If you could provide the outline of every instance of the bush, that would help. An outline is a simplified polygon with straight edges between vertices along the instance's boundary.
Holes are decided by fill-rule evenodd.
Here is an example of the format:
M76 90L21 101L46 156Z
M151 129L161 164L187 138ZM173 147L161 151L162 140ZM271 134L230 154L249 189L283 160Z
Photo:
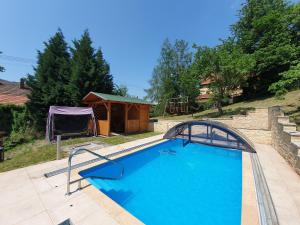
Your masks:
M273 93L275 93L275 97L278 99L284 99L284 96L289 90L298 89L300 88L300 63L299 63L295 66L293 66L287 71L280 73L281 78L279 81L274 83L269 87L269 91Z
M27 143L34 140L35 136L33 131L29 129L27 129L23 131L12 131L9 136L4 139L4 148L5 150L9 150L16 146L20 144Z
M28 112L26 108L22 111L18 112L14 111L13 113L12 130L14 132L24 132L28 129L29 125L29 121Z
M199 109L198 111L202 111L214 108L215 103L214 102L212 99L205 99L207 100L203 100L199 102L198 101Z
M29 123L28 114L26 108L27 107L19 106L8 106L10 107L5 107L6 113L7 113L6 118L10 118L6 125L6 128L9 132L9 136L4 139L4 147L7 151L8 150L18 145L19 144L26 143L32 141L35 137L36 136L34 130L30 128ZM11 110L6 110L9 109Z
M150 118L155 117L162 116L164 112L164 107L163 109L162 105L154 105L150 107L150 110L149 114Z
M8 105L0 105L0 131L4 131L5 133L9 135L11 132L13 128L12 126L14 118L14 114L21 113L22 113L25 111L25 107L24 106Z

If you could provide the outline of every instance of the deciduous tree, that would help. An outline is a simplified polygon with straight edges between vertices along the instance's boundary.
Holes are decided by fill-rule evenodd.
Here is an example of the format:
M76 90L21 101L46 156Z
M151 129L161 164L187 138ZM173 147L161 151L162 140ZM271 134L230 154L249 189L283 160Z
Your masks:
M147 94L147 98L154 102L158 103L157 107L157 112L161 114L168 99L177 97L182 96L188 96L189 100L193 102L199 90L197 89L198 85L198 81L193 76L190 70L190 66L192 61L192 54L189 50L188 43L182 40L177 40L172 45L168 39L163 43L158 63L154 69L152 75L150 82L150 88L146 90Z
M248 74L249 75L254 64L254 61L250 55L243 54L241 49L235 45L235 43L231 40L227 40L220 45L216 47L212 48L206 47L198 47L195 57L193 68L199 75L201 80L207 80L207 79L211 81L209 88L212 94L212 98L220 114L224 113L223 112L222 107L224 102L228 99L229 95L238 88L242 87L245 85Z
M298 47L295 38L294 28L291 24L290 11L291 13L291 6L284 0L247 0L243 6L239 13L239 21L231 27L238 44L246 54L253 54L256 62L253 75L247 79L249 84L244 93L251 95L252 94L264 93L267 91L270 84L279 80L280 78L279 73L288 70L294 60L299 57Z
M291 69L280 74L281 78L278 82L272 84L269 88L269 90L273 93L275 93L276 97L281 98L282 98L284 94L285 94L290 90L295 89L299 89L300 87L300 64L299 62L296 66L292 66Z

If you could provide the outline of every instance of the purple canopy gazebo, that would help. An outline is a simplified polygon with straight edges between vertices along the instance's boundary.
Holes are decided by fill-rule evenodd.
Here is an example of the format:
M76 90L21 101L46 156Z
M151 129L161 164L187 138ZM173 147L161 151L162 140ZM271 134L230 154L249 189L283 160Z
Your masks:
M76 116L84 116L89 119L87 120L81 121L81 123L85 123L86 127L88 127L88 120L92 120L93 126L93 131L92 131L95 137L97 134L96 123L94 113L92 108L90 107L76 107L56 106L50 106L47 120L46 131L46 138L50 141L54 139L56 128L59 125L55 124L55 119L60 116L66 117L62 120L63 124L67 122L67 118L70 117L72 118L71 123L68 124L71 125L78 125L75 123L79 122L75 120ZM69 128L69 133L73 132L72 127L71 130ZM63 126L61 123L60 126L62 125ZM90 116L89 118L87 117ZM67 125L66 123L65 126Z

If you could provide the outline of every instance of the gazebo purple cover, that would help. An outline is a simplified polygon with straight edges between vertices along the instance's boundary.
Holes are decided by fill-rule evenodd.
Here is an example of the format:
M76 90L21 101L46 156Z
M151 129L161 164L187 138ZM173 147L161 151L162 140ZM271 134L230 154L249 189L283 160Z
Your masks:
M75 107L57 106L50 106L48 114L46 129L46 139L50 141L51 140L54 138L54 128L55 130L54 123L54 116L57 115L90 115L94 125L93 127L93 131L95 136L97 135L96 123L94 113L92 107Z

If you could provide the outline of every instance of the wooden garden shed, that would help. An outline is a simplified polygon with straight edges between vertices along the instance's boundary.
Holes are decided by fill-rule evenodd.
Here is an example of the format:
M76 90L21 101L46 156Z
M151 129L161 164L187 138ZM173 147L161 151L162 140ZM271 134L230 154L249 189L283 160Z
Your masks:
M118 133L125 133L125 134L142 132L147 131L148 127L149 119L149 111L152 104L146 101L140 99L100 93L90 92L83 98L82 103L87 105L93 107L97 125L97 133L101 135L109 136L111 132Z

